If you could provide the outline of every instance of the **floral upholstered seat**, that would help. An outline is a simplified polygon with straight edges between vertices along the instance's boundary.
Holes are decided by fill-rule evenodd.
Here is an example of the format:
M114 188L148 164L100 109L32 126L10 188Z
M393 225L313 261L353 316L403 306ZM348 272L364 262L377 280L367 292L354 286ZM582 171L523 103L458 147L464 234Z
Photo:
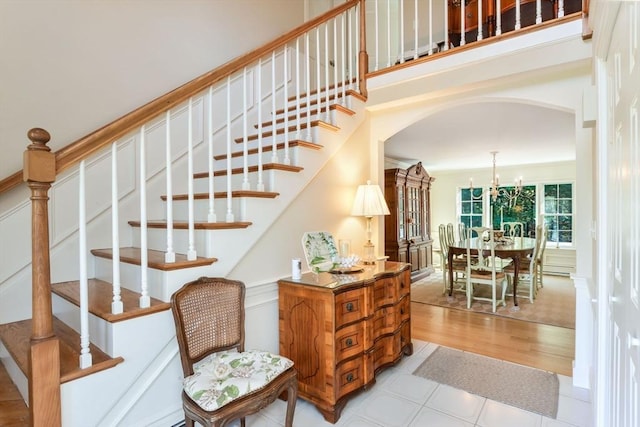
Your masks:
M184 392L202 408L208 411L213 411L236 399L260 389L273 379L292 366L293 362L287 358L264 351L253 350L239 353L235 351L225 351L212 354L194 364L194 374L184 379Z

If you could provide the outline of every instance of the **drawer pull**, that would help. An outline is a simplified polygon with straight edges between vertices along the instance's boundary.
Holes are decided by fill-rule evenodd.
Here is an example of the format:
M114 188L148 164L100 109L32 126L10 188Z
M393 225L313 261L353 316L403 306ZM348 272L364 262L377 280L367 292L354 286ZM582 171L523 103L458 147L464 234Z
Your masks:
M348 312L350 312L354 310L354 308L353 303L350 302L346 304L346 308Z
M347 338L345 342L346 346L349 347L353 345L353 340L351 338Z
M352 373L348 373L350 374L347 374L346 378L347 382L352 382L354 379L354 377Z
M401 315L404 315L405 314L405 310L402 308L400 311Z
M400 288L404 289L405 288L405 284L403 280L400 284Z

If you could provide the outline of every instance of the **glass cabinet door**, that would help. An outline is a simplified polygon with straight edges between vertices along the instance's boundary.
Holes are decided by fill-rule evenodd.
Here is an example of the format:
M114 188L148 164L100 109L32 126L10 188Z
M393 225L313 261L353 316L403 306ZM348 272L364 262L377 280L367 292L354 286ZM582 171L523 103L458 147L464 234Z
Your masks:
M398 199L397 197L398 205L398 239L404 239L406 234L405 225L406 221L405 214L405 206L404 189L401 185L398 189Z

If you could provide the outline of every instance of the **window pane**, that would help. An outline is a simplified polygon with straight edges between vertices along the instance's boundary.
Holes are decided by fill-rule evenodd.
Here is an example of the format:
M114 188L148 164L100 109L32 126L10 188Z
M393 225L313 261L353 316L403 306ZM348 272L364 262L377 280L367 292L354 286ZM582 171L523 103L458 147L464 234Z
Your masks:
M465 189L461 189L461 199L462 201L466 201L470 200L470 190L466 188Z
M483 206L481 202L474 202L473 205L473 214L480 215L482 215L483 211Z
M559 242L563 242L568 243L572 242L572 232L568 231L563 231L559 232Z
M472 216L472 221L473 227L478 227L482 226L482 217L474 216L473 218Z
M557 204L556 199L549 199L545 198L545 207L544 212L547 213L556 213L557 211Z
M557 218L554 216L549 216L545 217L545 224L550 231L558 228L557 222Z
M572 213L572 200L559 200L558 203L558 213Z
M568 216L559 216L558 219L559 226L558 228L562 230L571 230L572 228L572 217Z
M462 202L461 205L461 212L463 215L467 215L471 213L471 209L472 205L470 202Z
M545 199L549 197L556 198L558 194L557 187L556 185L545 185L544 191L544 195Z
M571 198L573 197L572 192L572 184L562 184L558 185L559 190L558 191L558 197L561 198Z

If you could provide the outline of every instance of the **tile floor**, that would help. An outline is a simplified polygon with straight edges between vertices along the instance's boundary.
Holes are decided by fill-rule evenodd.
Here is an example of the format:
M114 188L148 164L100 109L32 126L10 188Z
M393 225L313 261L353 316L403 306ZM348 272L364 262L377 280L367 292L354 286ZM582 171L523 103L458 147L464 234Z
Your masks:
M560 391L557 419L548 418L412 375L414 371L438 345L414 340L414 355L405 358L397 365L382 372L377 378L376 384L369 390L361 393L348 402L337 424L327 423L314 406L299 398L296 408L294 422L294 427L474 427L592 427L591 407L588 390L573 388L570 377L559 375ZM247 419L247 427L277 427L283 425L286 403L278 400L258 414Z

